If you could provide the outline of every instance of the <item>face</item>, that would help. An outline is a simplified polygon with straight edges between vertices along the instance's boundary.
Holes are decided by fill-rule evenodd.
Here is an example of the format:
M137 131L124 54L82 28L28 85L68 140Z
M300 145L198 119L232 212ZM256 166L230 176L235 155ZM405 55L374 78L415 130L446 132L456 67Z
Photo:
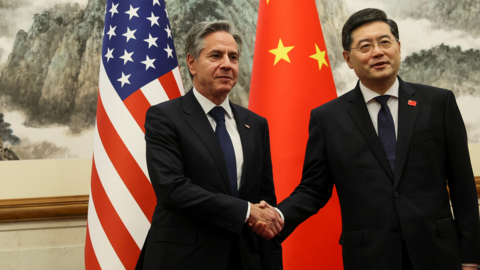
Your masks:
M194 78L193 83L196 89L203 95L218 105L223 101L236 83L238 74L239 64L239 56L236 43L232 35L226 32L215 32L205 36L204 41L205 46L196 61L191 55L186 56L189 69Z
M344 58L350 68L353 69L360 80L366 87L375 91L387 91L395 81L400 65L401 56L400 47L400 42L393 40L390 48L385 49L376 44L373 47L369 52L363 53L357 49L353 49L349 52L345 51L343 53ZM352 48L359 47L366 42L373 43L377 42L384 38L395 39L388 24L384 22L372 22L355 29L352 33L352 37L353 41L351 45Z

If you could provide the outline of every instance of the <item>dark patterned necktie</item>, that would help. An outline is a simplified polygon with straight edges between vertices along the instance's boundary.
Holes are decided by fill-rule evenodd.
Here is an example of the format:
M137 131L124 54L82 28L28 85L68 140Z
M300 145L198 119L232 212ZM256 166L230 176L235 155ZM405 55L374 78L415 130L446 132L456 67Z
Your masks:
M378 134L391 168L393 170L395 170L396 143L395 128L392 116L389 108L387 102L391 95L383 95L375 98L375 100L382 106L378 114Z
M237 189L237 175L235 154L232 142L230 137L227 131L225 123L225 112L222 106L216 106L208 113L215 120L217 124L215 132L217 135L220 143L227 167L230 184L232 190L232 194L236 197Z

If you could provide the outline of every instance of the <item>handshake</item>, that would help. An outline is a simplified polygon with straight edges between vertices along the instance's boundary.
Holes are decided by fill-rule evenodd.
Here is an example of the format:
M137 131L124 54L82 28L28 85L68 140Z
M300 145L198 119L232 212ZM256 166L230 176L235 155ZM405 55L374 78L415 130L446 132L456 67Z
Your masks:
M284 224L284 221L277 210L264 201L262 201L258 204L254 204L250 203L251 207L250 211L250 215L247 221L247 226L252 229L252 231L264 238L268 240L272 239L274 236L278 235L283 228Z

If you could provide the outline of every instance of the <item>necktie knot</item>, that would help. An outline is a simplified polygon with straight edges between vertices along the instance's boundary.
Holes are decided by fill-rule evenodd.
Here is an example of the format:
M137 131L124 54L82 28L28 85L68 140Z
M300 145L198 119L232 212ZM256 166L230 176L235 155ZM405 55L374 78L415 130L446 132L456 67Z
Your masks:
M391 95L381 95L383 96L378 96L374 98L379 104L383 106L386 105L388 100L389 100L390 96Z
M224 108L220 106L217 106L210 110L209 115L217 122L221 121L225 121L225 112Z

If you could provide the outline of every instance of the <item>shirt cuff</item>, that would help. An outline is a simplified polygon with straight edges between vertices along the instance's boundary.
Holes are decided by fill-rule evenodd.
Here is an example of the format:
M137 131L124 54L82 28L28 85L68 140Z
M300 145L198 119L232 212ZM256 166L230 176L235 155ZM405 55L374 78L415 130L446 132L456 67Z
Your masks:
M246 223L250 215L251 207L250 203L248 201L247 203L248 207L247 210L245 222Z
M285 221L284 215L283 214L278 208L274 207L275 209L279 214L283 221Z

